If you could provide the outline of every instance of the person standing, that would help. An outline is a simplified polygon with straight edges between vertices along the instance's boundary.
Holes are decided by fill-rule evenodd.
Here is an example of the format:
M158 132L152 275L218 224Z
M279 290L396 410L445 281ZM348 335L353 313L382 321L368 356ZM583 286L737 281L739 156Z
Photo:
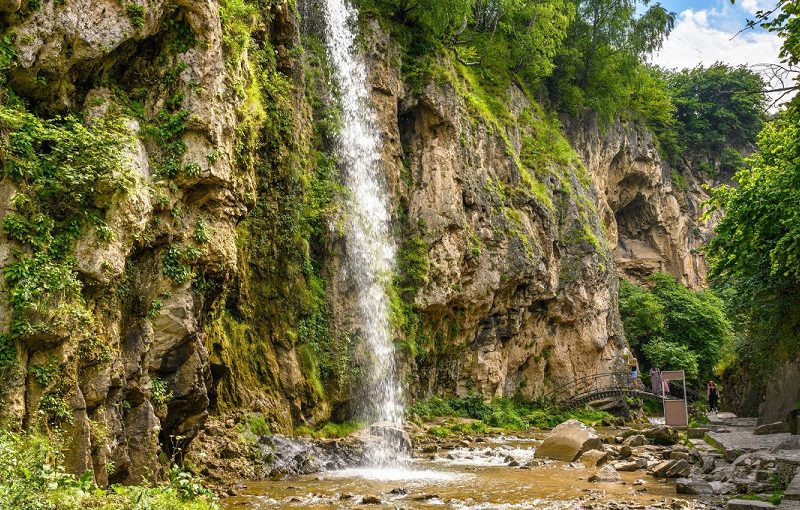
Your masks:
M709 381L707 388L707 396L709 408L710 411L715 413L718 412L718 397L719 399L718 389L714 381Z
M630 387L634 389L638 389L638 364L635 360L630 363Z
M663 388L661 380L661 373L660 369L656 367L652 367L650 370L651 388L653 394L661 396Z

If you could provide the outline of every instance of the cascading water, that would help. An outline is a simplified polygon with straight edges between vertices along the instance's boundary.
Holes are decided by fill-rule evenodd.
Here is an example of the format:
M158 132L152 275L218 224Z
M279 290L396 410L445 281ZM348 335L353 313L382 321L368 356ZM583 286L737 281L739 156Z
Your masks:
M337 142L337 157L343 173L343 181L349 192L347 203L346 254L348 271L355 282L363 336L370 350L370 358L367 377L369 403L378 420L401 426L404 416L402 396L395 377L394 349L388 317L389 309L387 286L394 267L394 249L389 230L390 220L386 186L379 172L379 160L380 144L369 99L365 63L355 51L357 10L345 0L324 0L326 20L325 38L328 54L340 92L342 120ZM386 466L397 465L400 461L400 452L396 441L385 440L371 452L375 465Z

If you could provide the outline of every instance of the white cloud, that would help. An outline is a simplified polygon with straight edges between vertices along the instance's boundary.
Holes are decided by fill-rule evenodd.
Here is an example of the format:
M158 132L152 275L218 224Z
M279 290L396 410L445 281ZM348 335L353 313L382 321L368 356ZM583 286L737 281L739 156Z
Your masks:
M672 32L661 50L652 56L651 61L659 66L670 69L692 68L698 65L707 66L719 61L734 66L740 65L751 66L762 64L779 62L779 52L782 41L776 34L760 31L749 30L736 35L736 32L722 30L713 26L715 22L722 22L726 14L713 10L702 10L696 11L689 9L681 13ZM760 0L749 0L755 6ZM774 87L781 86L773 82Z

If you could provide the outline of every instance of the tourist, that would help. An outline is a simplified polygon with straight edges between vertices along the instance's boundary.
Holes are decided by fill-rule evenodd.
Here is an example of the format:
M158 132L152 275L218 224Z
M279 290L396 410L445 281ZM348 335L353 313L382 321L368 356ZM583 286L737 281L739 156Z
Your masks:
M634 388L634 389L638 387L638 363L634 360L630 365L630 387Z
M709 409L710 411L715 413L718 412L718 389L714 381L709 381L707 388L707 394Z
M652 393L661 396L663 389L661 378L661 373L660 369L656 367L652 367L650 370L651 387Z

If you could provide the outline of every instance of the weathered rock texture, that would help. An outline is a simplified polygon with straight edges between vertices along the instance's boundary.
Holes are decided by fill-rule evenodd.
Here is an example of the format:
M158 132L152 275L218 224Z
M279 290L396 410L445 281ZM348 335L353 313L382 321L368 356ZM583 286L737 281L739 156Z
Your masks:
M150 1L138 11L113 0L43 1L39 9L19 11L19 2L0 3L5 26L13 28L16 59L7 85L33 105L38 115L82 114L90 123L113 117L124 125L131 139L125 150L125 189L105 198L99 210L111 236L86 227L71 248L82 291L73 308L89 318L73 328L59 307L40 320L53 326L50 336L22 335L15 339L16 365L6 376L0 416L9 427L57 424L67 430L69 464L77 473L92 467L100 484L158 479L162 458L180 454L202 427L209 411L258 411L274 432L352 414L358 395L359 333L353 325L352 288L343 270L335 169L328 151L335 98L327 86L325 62L310 39L304 55L296 17L289 4L276 4L235 26L223 24L217 1ZM507 89L501 112L448 62L439 63L445 77L413 90L401 80L399 47L373 23L367 23L365 41L376 121L383 142L382 161L395 213L399 266L393 312L409 394L539 395L576 376L608 371L618 362L624 345L617 308L617 272L604 225L624 273L639 277L653 270L669 270L691 285L701 285L705 265L691 250L699 238L683 204L670 191L649 138L635 129L616 126L601 137L595 126L571 126L589 175L552 120L514 85ZM2 180L0 216L11 210L16 182ZM7 240L0 243L1 265L12 263L21 247ZM12 312L3 298L0 322L7 329Z
M698 251L710 237L716 219L701 220L702 204L709 198L702 186L711 182L711 178L701 172L671 170L661 159L653 135L648 131L635 125L617 122L603 127L590 115L581 119L563 118L567 135L584 162L598 190L599 201L598 205L620 274L635 281L642 281L655 272L665 272L673 275L683 284L696 289L706 288L708 267L702 252Z

